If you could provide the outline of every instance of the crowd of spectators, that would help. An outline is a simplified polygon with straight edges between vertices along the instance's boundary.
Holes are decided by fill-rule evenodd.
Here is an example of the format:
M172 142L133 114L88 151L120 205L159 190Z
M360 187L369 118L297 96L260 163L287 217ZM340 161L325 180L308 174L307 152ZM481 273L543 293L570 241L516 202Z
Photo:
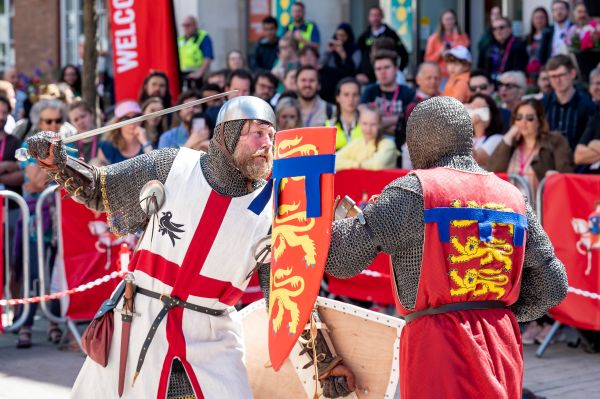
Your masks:
M481 38L472 38L460 28L455 10L441 12L437 29L427 40L423 61L414 72L414 81L407 82L405 74L410 56L398 35L386 24L383 9L373 6L368 13L368 26L357 38L350 23L339 23L332 38L322 38L317 25L305 17L310 13L300 1L292 5L292 22L287 26L279 26L276 18L268 17L262 21L263 37L258 41L250 58L235 48L227 53L225 69L211 70L214 52L209 32L200 28L194 16L184 17L178 43L183 89L175 104L181 104L229 90L238 90L234 95L255 95L270 103L276 112L278 131L299 127L332 126L336 128L337 170L359 168L376 170L399 167L411 168L410 155L406 148L406 120L419 102L437 95L453 96L464 103L473 123L474 156L481 166L491 171L523 175L533 189L549 174L565 172L600 173L600 66L593 69L588 76L581 75L569 52L570 40L588 25L596 28L598 22L588 16L585 3L553 0L550 12L541 6L532 12L530 32L524 37L514 36L511 20L503 16L499 7L494 7L489 16L489 29ZM82 81L80 67L66 64L54 82L37 87L34 95L29 95L14 67L3 71L0 87L0 186L23 194L34 213L35 198L49 183L45 173L32 162L17 162L13 152L32 134L40 130L54 131L63 137L173 106L174 101L169 90L169 75L155 70L144 79L137 99L129 99L97 109L81 100ZM198 107L117 129L100 138L91 138L78 143L73 148L87 161L106 166L156 149L183 146L206 151L223 99L217 99ZM19 336L19 347L29 347L31 336L28 322ZM57 340L56 326L51 325L51 340ZM477 60L471 55L474 45L478 50ZM30 259L35 259L35 244Z

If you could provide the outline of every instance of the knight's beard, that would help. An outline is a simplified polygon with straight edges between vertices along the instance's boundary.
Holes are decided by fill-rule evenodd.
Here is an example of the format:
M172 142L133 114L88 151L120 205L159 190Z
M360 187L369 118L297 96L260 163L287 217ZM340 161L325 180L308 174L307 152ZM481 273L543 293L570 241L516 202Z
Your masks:
M267 178L271 172L273 157L272 153L268 150L262 149L250 154L244 151L236 150L233 155L233 158L236 166L242 173L245 177L253 181Z

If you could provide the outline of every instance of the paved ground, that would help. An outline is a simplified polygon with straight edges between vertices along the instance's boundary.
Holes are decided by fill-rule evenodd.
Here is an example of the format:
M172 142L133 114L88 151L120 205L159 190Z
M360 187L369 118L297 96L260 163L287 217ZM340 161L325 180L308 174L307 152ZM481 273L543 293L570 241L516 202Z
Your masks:
M0 399L21 399L27 397L39 399L60 399L67 398L71 387L84 360L83 354L76 352L61 350L46 340L46 324L44 320L38 320L35 325L33 338L35 346L26 350L15 349L16 335L9 333L0 337ZM551 399L584 399L600 398L600 354L586 354L580 348L572 349L562 343L550 346L543 358L534 357L537 346L525 346L525 386L539 395Z

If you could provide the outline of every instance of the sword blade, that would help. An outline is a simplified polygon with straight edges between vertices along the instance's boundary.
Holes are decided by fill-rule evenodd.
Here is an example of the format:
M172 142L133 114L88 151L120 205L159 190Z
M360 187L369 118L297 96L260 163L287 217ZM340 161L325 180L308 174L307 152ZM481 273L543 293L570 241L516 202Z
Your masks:
M141 122L167 114L175 112L202 104L212 100L224 97L237 92L237 90L233 90L207 97L161 110L109 125L71 136L62 140L63 144L67 144L91 137L132 124Z

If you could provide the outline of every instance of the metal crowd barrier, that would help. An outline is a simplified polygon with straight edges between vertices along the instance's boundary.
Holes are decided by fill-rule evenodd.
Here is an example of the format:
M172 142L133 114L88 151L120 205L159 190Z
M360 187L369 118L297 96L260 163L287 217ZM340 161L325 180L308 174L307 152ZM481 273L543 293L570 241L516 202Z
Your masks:
M13 299L21 297L21 293L12 293L9 287L11 279L11 273L9 260L10 258L10 248L7 244L9 231L8 200L14 200L19 206L22 218L22 252L23 284L23 298L29 298L30 288L29 280L30 276L29 259L30 261L29 246L29 225L30 215L28 207L23 197L16 193L8 190L0 190L0 196L4 201L4 230L5 234L4 251L4 269L5 277L4 281L5 287L1 287L5 293L4 298L9 299ZM27 318L30 310L29 302L22 305L22 312L18 319L10 325L5 327L7 331L12 332L16 331L23 325ZM7 306L3 308L7 316L10 316L11 311L11 307Z
M542 209L543 211L542 205L543 191L545 187L546 181L546 177L545 177L539 182L538 187L536 193L536 213L540 224L543 226L542 219L543 221Z
M531 204L531 198L532 200L534 194L532 191L531 187L528 182L524 177L520 175L515 173L512 173L508 175L510 183L519 188L522 192L525 191L527 198L530 202Z
M60 226L62 218L61 205L61 197L60 186L56 185L51 185L42 192L36 204L36 217L38 260L38 267L40 278L40 296L49 295L50 287L46 276L50 277L49 269L44 252L43 238L42 213L43 205L46 199L54 195L56 208L55 215L53 221L57 224L56 228L57 233L57 247L59 248L57 256L62 256L63 238ZM56 316L50 311L47 300L40 302L42 311L45 317L49 320L56 323L65 323L67 327L75 339L82 352L81 335L75 322L67 316ZM66 333L63 338L67 336Z
M555 321L550 330L547 334L543 341L540 345L536 352L537 357L541 358L551 342L561 325L561 322ZM545 186L546 180L545 176L540 182L537 189L536 194L536 213L540 224L543 228L543 193Z
M49 273L49 265L47 265L46 258L44 251L43 211L44 202L60 188L58 185L50 185L41 193L37 201L35 210L37 245L37 255L39 279L40 283L39 291L39 295L42 296L49 294L49 286L46 279L47 271ZM48 320L58 323L66 322L66 319L62 317L57 317L50 312L47 301L41 301L40 305L42 312Z

